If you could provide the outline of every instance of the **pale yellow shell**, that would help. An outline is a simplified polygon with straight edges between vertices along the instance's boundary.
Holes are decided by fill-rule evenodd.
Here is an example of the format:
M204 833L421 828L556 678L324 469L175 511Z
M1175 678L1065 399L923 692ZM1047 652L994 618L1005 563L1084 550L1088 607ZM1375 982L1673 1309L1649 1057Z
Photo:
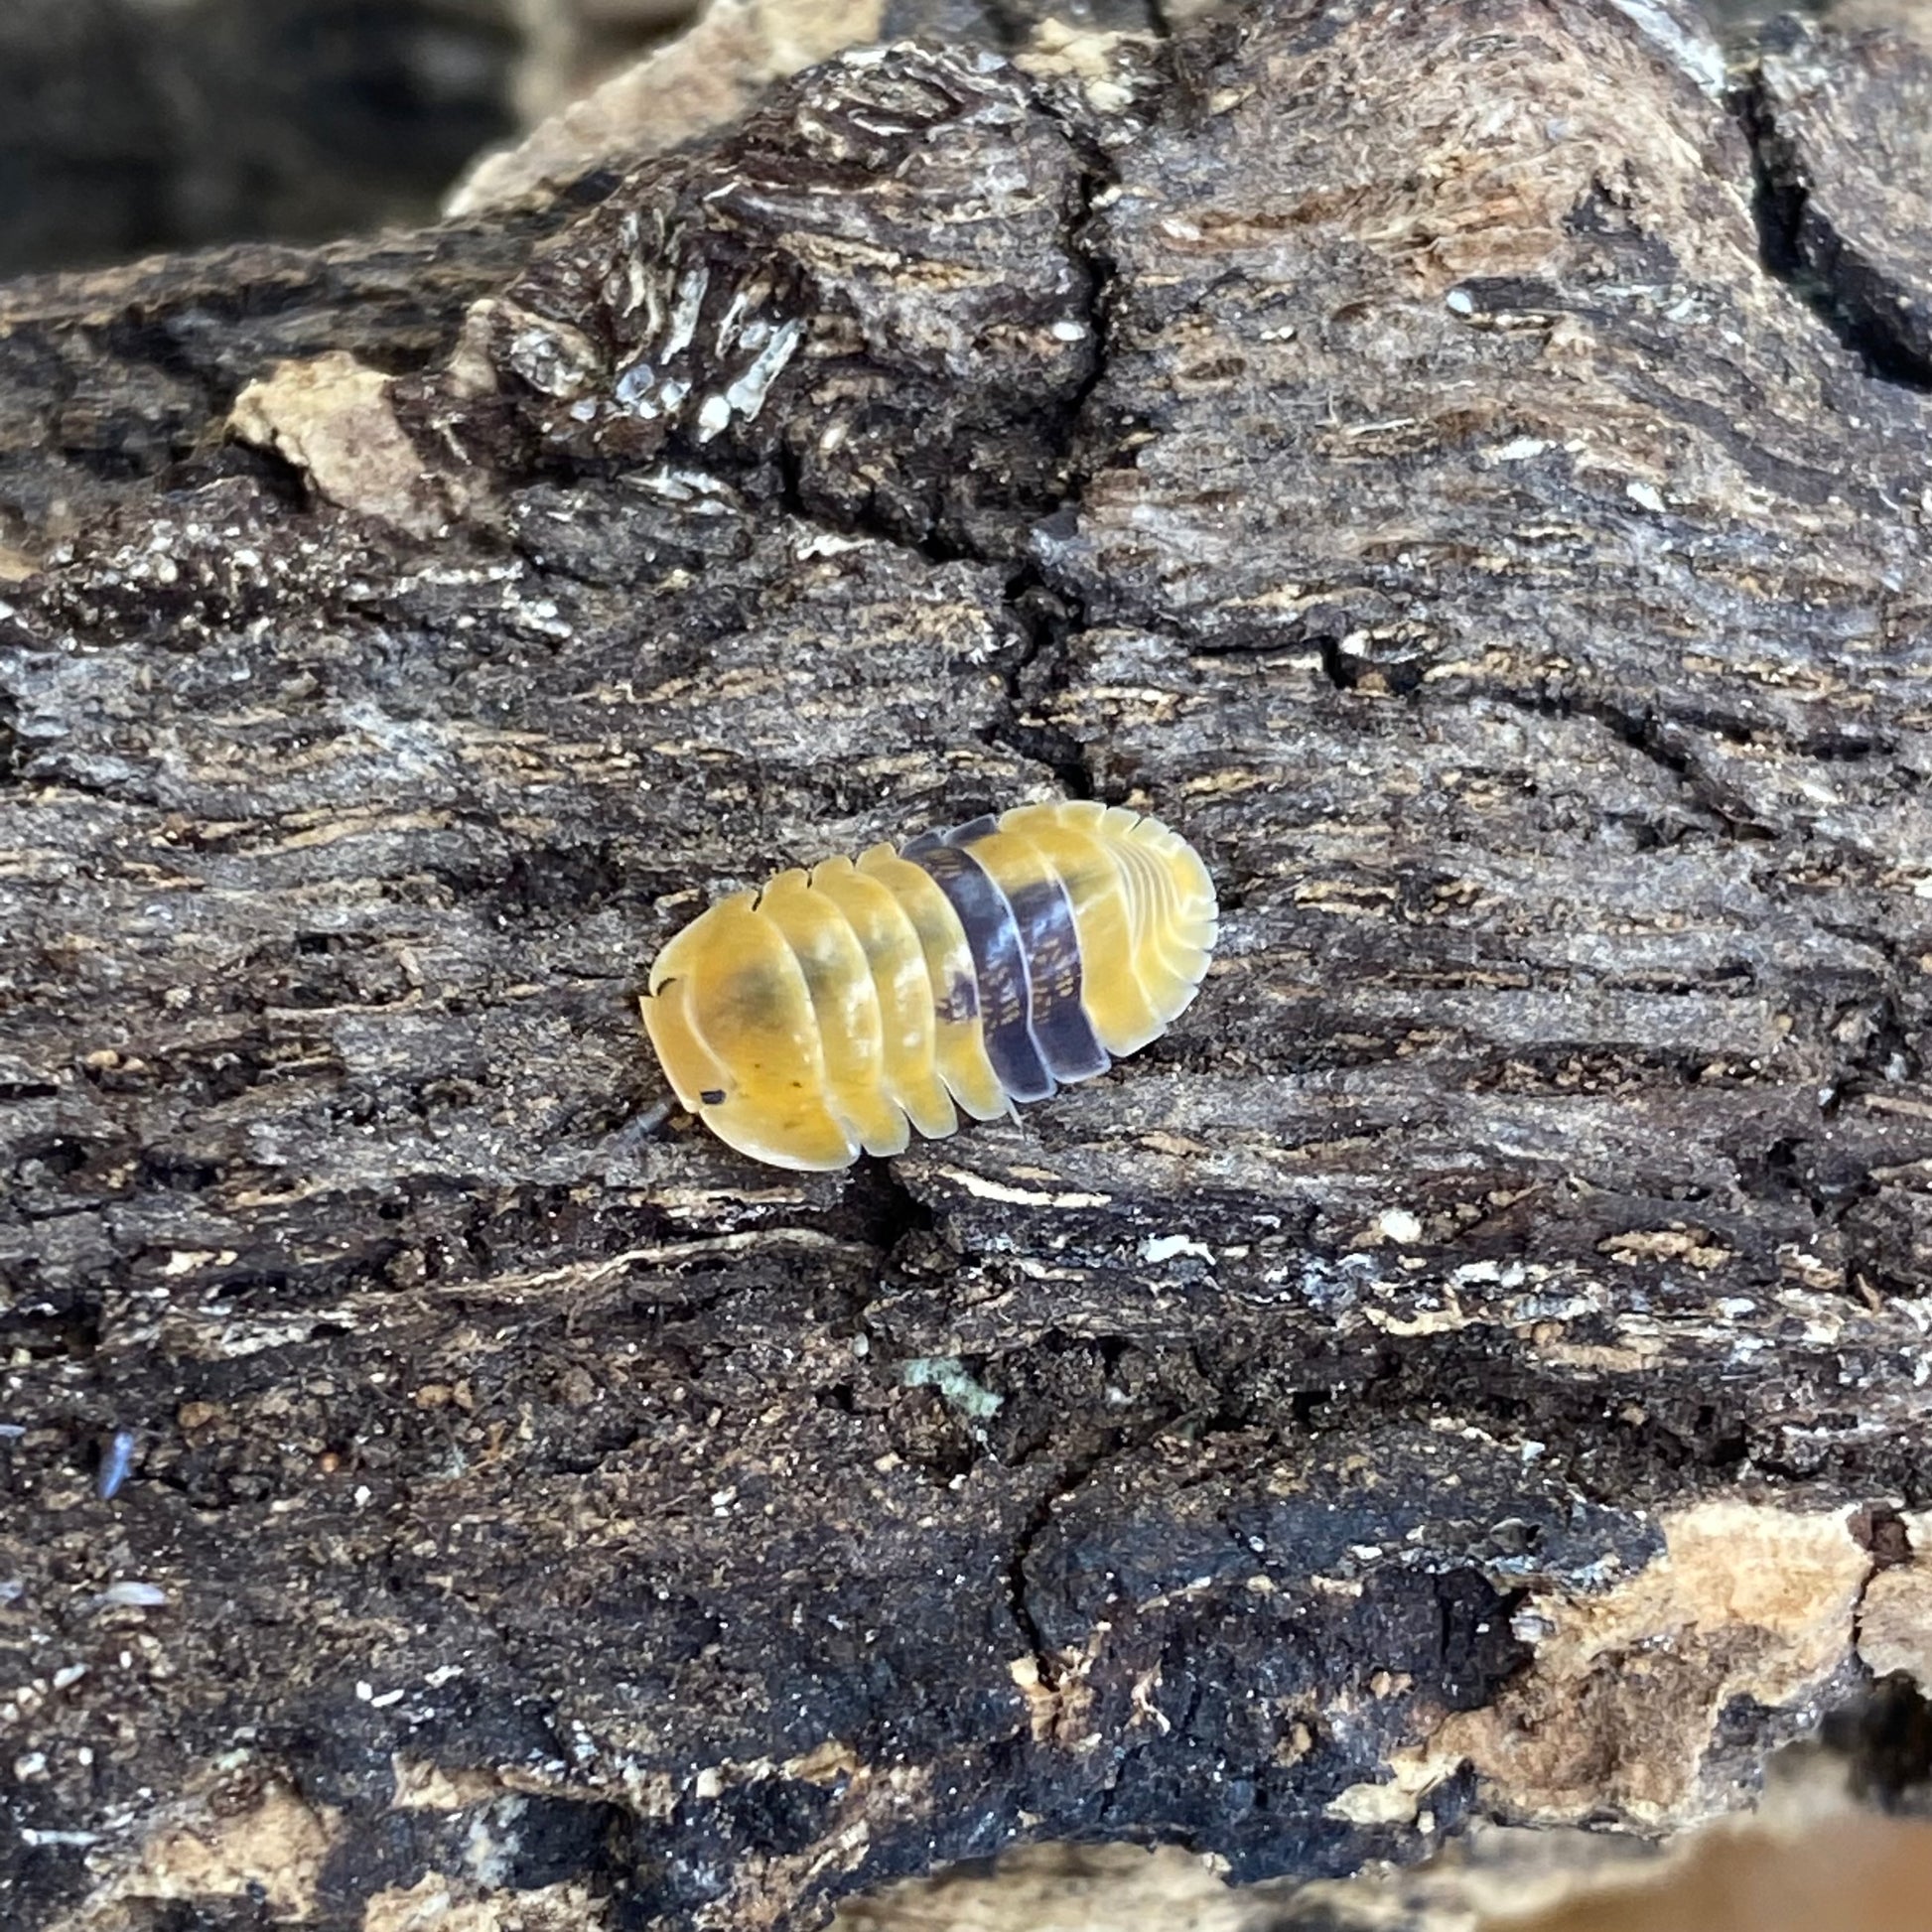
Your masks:
M1085 800L1020 807L950 832L779 874L759 893L741 892L706 910L670 940L654 962L642 1006L646 1030L679 1099L731 1146L759 1160L801 1171L844 1168L860 1155L902 1153L912 1127L932 1138L953 1133L960 1111L985 1119L1100 1071L1161 1034L1195 996L1218 932L1214 893L1203 863L1183 839L1151 817Z

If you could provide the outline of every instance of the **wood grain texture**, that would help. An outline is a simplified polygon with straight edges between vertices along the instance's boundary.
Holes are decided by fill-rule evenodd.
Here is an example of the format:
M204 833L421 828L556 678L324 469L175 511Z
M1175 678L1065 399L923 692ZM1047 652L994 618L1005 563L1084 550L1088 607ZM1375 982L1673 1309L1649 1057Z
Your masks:
M1764 256L1766 77L1727 95L1719 54L1688 15L1607 0L1279 1L1163 50L1123 41L1039 77L965 46L846 56L787 83L741 127L519 217L310 254L258 249L0 289L0 1280L6 1287L0 1631L12 1923L381 1926L436 1884L500 1924L813 1925L840 1895L1025 1839L1168 1839L1219 1854L1238 1879L1411 1859L1473 1815L1657 1830L1746 1794L1768 1749L1863 1683L1858 1604L1871 1575L1923 1563L1932 1104L1920 1054L1932 954L1924 390L1883 376ZM641 965L703 900L828 852L1068 792L1152 807L1204 852L1225 908L1221 954L1187 1019L1137 1060L1009 1122L835 1178L757 1172L697 1131L627 1128L662 1093L633 1020ZM1871 58L1820 43L1808 99L1854 84L1882 119ZM282 365L329 350L392 379L293 379ZM95 1495L96 1456L119 1429L138 1449L118 1495ZM1837 148L1833 208L1890 208ZM642 416L639 364L688 387ZM762 388L748 373L782 331L795 347Z

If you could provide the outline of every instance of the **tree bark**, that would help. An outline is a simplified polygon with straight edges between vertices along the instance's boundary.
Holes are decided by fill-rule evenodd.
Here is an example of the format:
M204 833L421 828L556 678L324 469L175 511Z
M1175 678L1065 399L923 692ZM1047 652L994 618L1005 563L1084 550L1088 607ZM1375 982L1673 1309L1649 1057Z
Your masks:
M481 1925L814 1926L841 1895L1028 1839L1175 1841L1219 1856L1237 1880L1412 1860L1476 1817L1657 1831L1747 1798L1768 1752L1877 1674L1931 1669L1932 1094L1920 1054L1932 965L1925 57L1897 38L1781 33L1740 77L1690 15L1635 0L1281 1L1180 40L1091 39L1014 64L956 45L840 57L718 138L480 223L313 252L259 248L0 289L0 1274L6 1286L0 1709L16 1836L0 1844L10 1925L396 1927L437 1897ZM791 864L1065 792L1151 806L1200 845L1226 903L1222 956L1184 1021L1102 1082L842 1176L756 1170L686 1123L637 1129L663 1090L634 1018L642 964L706 898Z

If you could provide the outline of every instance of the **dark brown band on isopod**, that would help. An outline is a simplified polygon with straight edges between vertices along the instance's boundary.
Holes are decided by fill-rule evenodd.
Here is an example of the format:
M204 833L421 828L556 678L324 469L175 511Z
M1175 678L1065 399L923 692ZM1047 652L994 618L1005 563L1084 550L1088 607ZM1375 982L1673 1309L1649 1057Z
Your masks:
M994 879L966 852L950 841L973 828L964 827L945 838L929 833L906 844L900 855L926 872L945 895L961 922L974 965L986 1054L996 1077L1010 1101L1028 1101L1049 1097L1057 1085L1042 1061L1031 1032L1032 998L1019 920Z
M1071 902L1060 880L1052 872L1012 889L1002 888L1017 922L1031 996L1029 1025L1034 1044L1049 1075L1063 1084L1106 1072L1112 1062L1094 1033L1082 1000L1082 962ZM998 830L997 821L982 818L947 835L947 843L965 846Z

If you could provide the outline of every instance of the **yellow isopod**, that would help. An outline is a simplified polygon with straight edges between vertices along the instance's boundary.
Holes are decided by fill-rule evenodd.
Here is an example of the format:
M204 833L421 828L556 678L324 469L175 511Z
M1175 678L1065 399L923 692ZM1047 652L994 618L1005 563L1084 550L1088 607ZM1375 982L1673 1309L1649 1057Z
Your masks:
M1150 816L1088 800L1025 806L908 842L778 874L760 892L744 891L712 906L669 940L653 964L642 1006L645 1028L680 1102L738 1152L789 1170L824 1171L906 1149L911 1126L929 1138L953 1134L960 1110L984 1120L1099 1073L1159 1035L1195 996L1218 933L1216 897L1204 864L1184 839Z

